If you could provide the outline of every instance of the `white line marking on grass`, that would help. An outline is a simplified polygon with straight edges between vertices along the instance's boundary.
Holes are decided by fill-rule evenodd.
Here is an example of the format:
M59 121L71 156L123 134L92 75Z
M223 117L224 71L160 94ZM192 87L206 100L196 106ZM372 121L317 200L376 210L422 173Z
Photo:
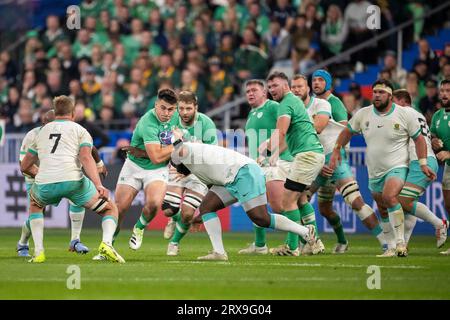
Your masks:
M281 266L304 267L309 267L342 268L367 268L368 265L356 264L332 264L310 263L290 263L268 262L257 263L249 262L238 262L234 263L228 262L218 262L210 261L206 262L202 261L168 261L165 263L172 264L190 264L213 265L223 265L238 266L242 265L249 266ZM410 265L393 265L391 266L380 266L380 268L391 269L426 269L422 266Z

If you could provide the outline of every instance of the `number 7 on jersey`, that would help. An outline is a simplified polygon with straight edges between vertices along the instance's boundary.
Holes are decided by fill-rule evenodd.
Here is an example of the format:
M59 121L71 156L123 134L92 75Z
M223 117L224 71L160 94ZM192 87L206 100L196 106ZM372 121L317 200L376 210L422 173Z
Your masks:
M51 153L54 153L55 152L59 142L61 138L61 134L50 134L49 139L52 140L55 136L56 138L56 140L54 145L51 151Z

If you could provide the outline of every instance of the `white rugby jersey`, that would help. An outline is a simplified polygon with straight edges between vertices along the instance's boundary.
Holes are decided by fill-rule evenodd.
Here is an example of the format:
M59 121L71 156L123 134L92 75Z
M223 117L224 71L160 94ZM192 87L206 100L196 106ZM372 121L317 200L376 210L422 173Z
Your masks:
M92 147L93 141L89 133L80 125L72 121L58 119L45 125L38 133L34 143L29 149L30 152L38 155L40 163L39 170L35 178L36 184L43 184L67 181L76 181L82 179L83 173L81 169L81 164L78 158L80 147L84 146L88 146Z
M347 127L354 133L359 133L363 135L367 145L366 156L369 178L380 178L393 168L408 167L409 163L409 155L408 148L410 136L414 139L419 135L421 131L418 119L408 109L392 104L391 110L387 113L383 115L379 114L375 107L372 105L360 109L350 120Z
M319 98L312 96L309 103L306 107L307 112L310 117L312 122L314 123L313 117L319 114L326 114L330 117L329 121L327 125L322 131L319 135L319 139L324 149L324 154L326 155L332 152L338 136L345 127L345 125L335 121L332 117L332 113L331 104L327 100ZM348 144L345 148L348 149Z
M235 151L220 146L207 144L195 143L186 142L182 145L188 147L189 151L187 155L182 158L178 156L178 149L172 153L172 159L175 164L183 163L190 171L206 185L216 185L223 186L228 183L233 182L239 170L244 166L251 163L256 164L255 161Z
M432 148L431 141L431 134L426 119L422 114L411 107L406 107L409 111L413 113L413 116L415 116L419 122L421 131L421 133L424 137L426 142L427 148L427 157L431 157L436 158ZM417 157L415 144L413 139L410 139L409 144L409 155L410 161L418 160L418 157Z
M24 158L29 148L31 147L35 140L38 133L41 128L42 127L36 127L28 132L25 136L21 143L19 159L21 162ZM34 182L34 178L31 177L25 174L24 175L26 183L31 184ZM35 164L39 166L39 162Z

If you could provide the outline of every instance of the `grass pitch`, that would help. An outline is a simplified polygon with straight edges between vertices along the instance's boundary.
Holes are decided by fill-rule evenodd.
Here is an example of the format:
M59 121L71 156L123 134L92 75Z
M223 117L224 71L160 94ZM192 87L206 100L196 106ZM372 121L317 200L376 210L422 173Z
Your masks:
M0 229L0 299L215 299L416 299L450 299L450 257L438 255L441 250L435 249L435 239L431 236L413 236L410 245L410 256L406 258L375 258L381 251L374 237L367 235L349 235L350 250L344 255L330 255L335 242L334 235L322 235L327 254L303 257L252 256L237 255L237 251L253 241L253 235L249 233L224 233L224 241L230 262L198 262L196 258L207 253L211 246L206 233L191 233L182 240L179 257L166 257L167 241L163 239L161 231L146 231L142 248L135 252L128 248L129 229L122 231L115 246L127 263L123 265L90 260L96 252L101 238L101 230L83 230L82 240L92 250L87 256L68 252L69 230L46 230L44 242L47 260L44 264L31 264L16 256L15 247L20 233L20 229ZM81 289L67 289L67 281L71 274L66 271L70 265L79 266L81 273ZM368 289L367 282L371 274L367 272L370 265L380 266L381 289ZM269 247L283 243L284 233L271 233L267 235Z

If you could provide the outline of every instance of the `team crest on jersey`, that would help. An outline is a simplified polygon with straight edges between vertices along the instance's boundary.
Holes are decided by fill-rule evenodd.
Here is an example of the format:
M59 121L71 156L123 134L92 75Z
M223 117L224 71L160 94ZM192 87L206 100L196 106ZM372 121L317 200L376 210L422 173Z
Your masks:
M260 112L256 114L256 115L258 119L262 117L263 116L263 112Z
M396 123L394 125L394 130L399 130L400 128L400 124Z

